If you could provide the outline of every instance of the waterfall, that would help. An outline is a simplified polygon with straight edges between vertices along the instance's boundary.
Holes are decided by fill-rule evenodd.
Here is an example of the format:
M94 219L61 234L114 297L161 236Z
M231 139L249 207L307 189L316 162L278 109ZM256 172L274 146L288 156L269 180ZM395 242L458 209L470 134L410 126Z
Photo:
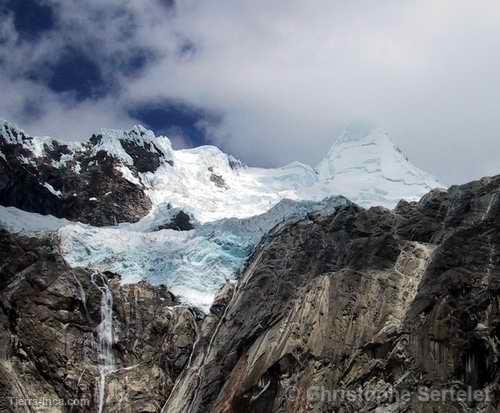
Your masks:
M113 302L113 296L108 284L104 277L100 274L92 273L92 282L101 292L101 300L100 307L101 321L96 330L97 336L97 345L99 376L99 382L97 394L98 409L98 413L102 413L104 405L106 377L113 371L114 365L114 361L112 352L113 338L113 316L112 312ZM97 283L95 278L98 274L102 282L102 287Z
M90 319L89 314L87 306L87 299L85 291L79 279L75 274L76 273L72 272L73 277L78 286L80 294L80 298L82 302L83 308L84 306L85 315L88 321Z
M475 357L473 353L470 353L466 355L466 364L465 368L466 372L466 378L470 378L470 377L473 373L474 372L476 363L475 362Z
M496 247L493 241L493 235L488 236L489 250L489 257L486 269L486 272L488 276L488 279L490 279L492 273L495 268L496 254Z
M492 208L495 202L496 198L498 194L496 193L494 193L491 197L488 205L487 208L482 217L482 221L484 221L488 218Z

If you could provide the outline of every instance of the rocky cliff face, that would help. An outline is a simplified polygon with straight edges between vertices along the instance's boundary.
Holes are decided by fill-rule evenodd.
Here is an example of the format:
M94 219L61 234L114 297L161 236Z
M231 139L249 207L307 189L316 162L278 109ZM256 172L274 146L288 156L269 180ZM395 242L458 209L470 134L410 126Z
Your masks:
M152 205L138 177L140 173L153 172L163 163L172 165L170 147L162 148L147 136L147 131L139 126L127 132L108 131L107 135L93 135L88 141L78 144L65 144L49 138L37 138L26 135L23 131L8 123L0 124L0 204L46 215L48 214L98 226L115 224L121 222L136 222L148 213Z
M378 207L367 210L346 202L330 213L314 213L276 225L260 242L236 283L228 282L220 292L207 315L179 304L165 287L153 287L146 283L121 285L119 275L69 267L61 257L57 237L28 238L0 231L0 411L36 411L28 407L12 406L12 399L89 400L84 406L57 406L51 411L116 412L422 412L494 412L499 408L500 273L499 268L500 234L500 176L442 190L431 191L418 202L401 201L393 211ZM425 388L449 392L429 402L420 391ZM477 397L457 397L457 390L477 392Z
M290 225L278 226L259 246L233 291L221 319L215 326L207 319L200 331L210 331L210 339L197 343L194 356L180 376L163 412L326 412L335 411L360 412L429 412L498 411L499 280L498 264L500 212L500 176L452 188L447 192L434 190L417 203L401 202L393 212L379 207L366 210L350 205L330 216L315 215ZM449 391L448 396L432 398L422 390L426 388ZM339 391L363 392L364 397L339 397ZM478 392L467 400L450 391Z
M57 249L57 241L52 238L26 238L0 232L0 412L38 411L35 407L18 404L26 400L51 400L51 412L81 411L86 412L157 412L165 402L177 377L189 358L196 337L198 312L186 307L178 306L175 298L163 287L153 287L144 282L132 285L120 285L119 277L111 273L98 273L83 269L71 269L62 259ZM65 404L73 400L81 401L76 405Z

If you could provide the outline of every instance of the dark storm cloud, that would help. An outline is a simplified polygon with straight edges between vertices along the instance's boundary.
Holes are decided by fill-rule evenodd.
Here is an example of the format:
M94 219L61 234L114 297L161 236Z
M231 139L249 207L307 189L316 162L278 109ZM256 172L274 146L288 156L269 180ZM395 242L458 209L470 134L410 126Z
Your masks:
M5 0L3 5L0 2L0 13L4 14L11 13L13 16L13 21L16 31L23 37L31 40L54 28L55 22L55 16L52 8L43 1L35 0Z
M215 127L221 122L221 118L216 114L210 113L203 109L197 108L182 102L169 100L163 100L161 101L138 104L129 109L130 116L138 120L145 126L176 140L180 146L198 146L204 144L206 140L206 127ZM168 118L168 124L164 122Z

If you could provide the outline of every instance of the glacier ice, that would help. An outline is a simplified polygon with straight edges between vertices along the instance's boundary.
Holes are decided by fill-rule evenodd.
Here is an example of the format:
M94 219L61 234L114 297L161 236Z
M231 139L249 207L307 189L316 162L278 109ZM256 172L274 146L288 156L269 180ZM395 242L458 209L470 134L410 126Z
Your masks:
M319 213L332 212L338 207L347 205L349 201L342 197L331 197L320 202L283 200L264 214L243 219L230 218L201 225L190 231L163 230L143 232L120 227L99 228L80 224L62 226L59 230L61 251L70 265L86 267L102 271L111 271L121 274L123 283L130 283L146 279L156 284L166 284L173 293L206 310L211 304L214 294L227 280L234 279L262 236L276 225L291 219L297 219L315 212Z

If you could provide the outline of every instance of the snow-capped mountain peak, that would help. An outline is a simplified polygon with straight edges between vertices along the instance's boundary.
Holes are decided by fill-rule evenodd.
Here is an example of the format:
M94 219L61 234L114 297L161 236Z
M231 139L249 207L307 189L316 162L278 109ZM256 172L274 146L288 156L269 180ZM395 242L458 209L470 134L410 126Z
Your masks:
M139 196L147 209L147 197L151 202L149 215L170 216L171 211L164 211L164 206L183 209L201 223L230 217L243 218L263 213L283 199L319 201L333 195L343 195L363 206L381 205L392 208L400 199L416 200L430 189L441 186L434 178L412 165L383 131L362 123L350 125L334 142L327 155L316 168L297 162L278 168L263 168L243 167L242 163L214 146L203 146L190 149L174 150L168 137L156 137L154 133L141 126L135 126L128 130L103 129L87 141L71 144L50 138L31 137L9 123L3 123L0 132L0 151L5 150L2 158L32 166L41 186L47 191L47 183L61 194L55 202L64 202L76 192L65 193L63 181L70 170L77 174L101 174L109 183L105 188L97 182L90 189L91 197L99 200L110 199L112 189L110 168L144 194ZM121 217L108 217L105 222L121 221ZM46 181L55 174L61 175L59 179ZM46 169L43 174L38 173L42 168ZM20 145L20 149L12 149L16 145Z
M321 178L325 180L332 178L338 173L344 173L347 168L364 168L369 172L375 171L374 166L380 168L387 165L391 160L395 153L403 154L393 143L386 132L381 128L373 128L349 126L345 129L333 143L325 158L318 164L317 169Z
M23 130L13 123L5 120L0 120L0 143L11 145L20 145L25 150L32 153L33 157L40 157L44 155L46 151L46 148L51 148L53 144L54 139L50 137L34 137L30 136ZM0 153L4 159L5 157L0 147Z
M274 226L293 217L301 217L350 204L345 198L366 207L376 205L392 207L401 199L416 200L438 184L431 176L412 165L382 130L359 126L348 128L333 144L326 158L315 168L297 161L277 168L250 168L213 145L175 151L167 137L158 137L140 125L124 131L105 129L78 143L59 142L52 138L32 137L10 123L2 123L0 130L0 206L0 226L13 230L58 230L65 257L71 265L119 272L125 282L145 278L156 283L168 283L172 290L192 302L207 308L220 283L235 276L260 239Z
M380 128L370 128L365 125L360 126L356 125L347 128L334 142L326 157L317 166L323 191L343 194L352 200L364 206L380 205L390 207L395 205L399 199L414 199L434 188L443 186L435 178L413 165L399 148L392 141L384 130Z

